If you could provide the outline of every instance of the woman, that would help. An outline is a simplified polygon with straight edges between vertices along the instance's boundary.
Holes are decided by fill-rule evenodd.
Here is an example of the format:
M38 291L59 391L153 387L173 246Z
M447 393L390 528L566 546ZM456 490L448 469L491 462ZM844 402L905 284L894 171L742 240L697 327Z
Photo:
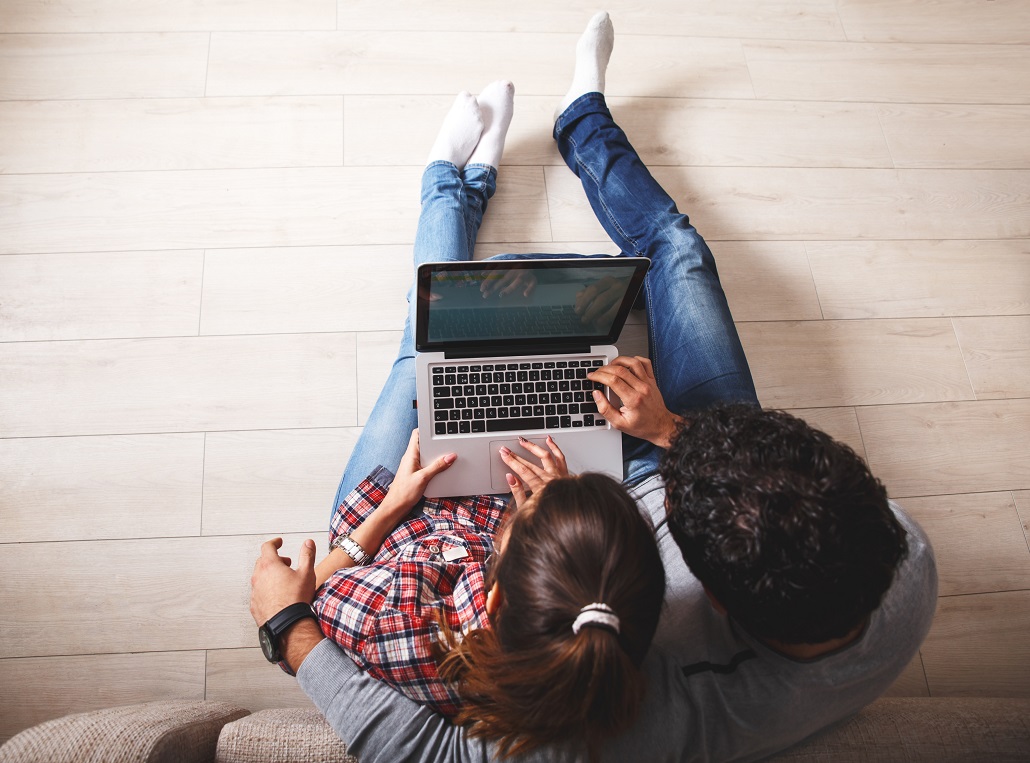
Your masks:
M618 733L631 723L645 690L639 668L657 626L665 577L653 531L621 484L599 473L568 476L560 449L548 438L549 452L527 441L522 445L541 460L539 467L521 458L528 479L515 490L517 509L506 519L504 501L492 496L422 501L421 511L402 522L385 540L372 561L364 558L371 536L361 528L383 527L421 501L417 431L393 481L386 470L377 470L344 501L334 518L332 533L336 549L315 569L319 591L314 605L323 628L366 672L469 727L472 734L498 740L501 751L514 754L546 744L582 745L591 751L604 737ZM360 550L336 542L348 534L363 540Z

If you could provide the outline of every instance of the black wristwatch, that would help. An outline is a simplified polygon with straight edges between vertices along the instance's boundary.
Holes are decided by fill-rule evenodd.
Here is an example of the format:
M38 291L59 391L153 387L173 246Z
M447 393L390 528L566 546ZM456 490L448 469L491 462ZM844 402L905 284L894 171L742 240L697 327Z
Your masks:
M300 620L309 617L317 619L316 614L309 603L299 602L288 606L272 617L258 629L259 642L264 656L269 662L278 663L281 668L290 675L295 674L284 661L280 648L280 640L282 635L294 624Z

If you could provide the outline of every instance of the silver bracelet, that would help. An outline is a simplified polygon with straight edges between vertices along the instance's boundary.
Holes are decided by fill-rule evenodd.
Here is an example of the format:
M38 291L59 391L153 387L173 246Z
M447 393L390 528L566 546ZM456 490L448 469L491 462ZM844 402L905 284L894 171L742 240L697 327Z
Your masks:
M367 564L373 559L361 546L348 535L340 535L334 540L330 546L331 550L339 548L347 554L357 566L362 566Z

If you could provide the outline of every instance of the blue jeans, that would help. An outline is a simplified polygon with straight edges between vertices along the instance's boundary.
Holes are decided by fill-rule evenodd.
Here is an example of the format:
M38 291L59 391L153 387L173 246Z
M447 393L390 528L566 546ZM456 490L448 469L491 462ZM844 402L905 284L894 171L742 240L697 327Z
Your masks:
M624 133L614 122L601 93L589 93L576 100L558 119L553 132L564 160L580 179L596 216L624 256L647 256L653 261L643 286L652 361L658 385L668 407L678 412L701 408L721 401L758 402L748 365L708 246L643 164ZM471 165L461 174L447 162L434 162L423 174L422 207L414 249L415 266L422 262L471 259L476 235L496 182L496 171L484 165ZM347 466L333 508L379 464L395 471L418 419L411 403L415 396L413 329L414 294L409 291L409 314L397 360ZM624 436L624 482L633 486L657 472L662 450L650 443ZM569 257L565 255L504 255L500 258Z

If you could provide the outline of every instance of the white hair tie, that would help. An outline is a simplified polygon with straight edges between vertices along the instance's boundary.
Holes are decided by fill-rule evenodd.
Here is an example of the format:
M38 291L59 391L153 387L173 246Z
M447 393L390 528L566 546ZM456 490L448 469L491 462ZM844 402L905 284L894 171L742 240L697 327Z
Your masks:
M572 626L573 631L577 636L583 626L607 628L617 635L620 633L620 620L611 607L602 603L591 603L581 609Z

